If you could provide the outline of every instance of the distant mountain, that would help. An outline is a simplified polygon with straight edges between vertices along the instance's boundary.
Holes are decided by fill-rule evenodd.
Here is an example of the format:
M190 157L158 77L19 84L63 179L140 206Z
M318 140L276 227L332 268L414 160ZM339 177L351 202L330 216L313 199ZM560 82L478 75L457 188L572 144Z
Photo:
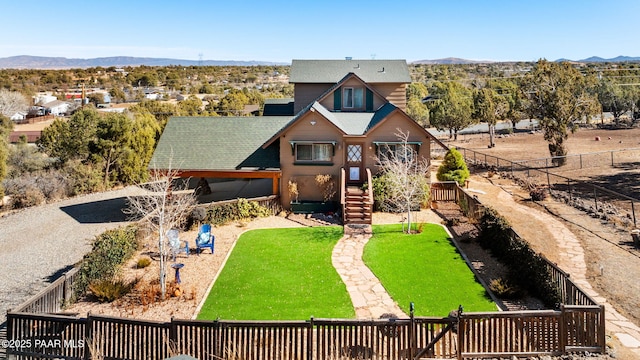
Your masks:
M493 63L496 61L483 61L463 59L459 58L450 57L448 58L429 60L420 60L412 62L412 64L426 64L430 65L439 64L468 64L489 63Z
M428 64L432 65L437 64L469 64L492 63L499 63L502 61L480 60L472 60L457 58L450 57L448 58L429 60L420 60L412 62L412 64ZM580 60L574 60L563 58L556 60L556 62L569 62L582 63L605 62L640 62L640 57L618 56L614 58L607 59L595 56ZM512 60L507 62L513 62Z
M79 59L60 57L43 57L23 55L3 58L0 58L0 68L27 69L55 69L78 68L103 67L120 66L139 66L143 65L152 66L167 66L171 65L190 66L245 66L268 65L290 65L287 63L281 63L261 61L238 61L216 60L205 60L199 61L179 59L159 58L151 58L129 57L124 56L116 57L107 57L87 59Z
M640 61L640 57L616 56L618 57L607 59L602 58L600 57L594 56L581 60L578 61L581 62L636 62Z

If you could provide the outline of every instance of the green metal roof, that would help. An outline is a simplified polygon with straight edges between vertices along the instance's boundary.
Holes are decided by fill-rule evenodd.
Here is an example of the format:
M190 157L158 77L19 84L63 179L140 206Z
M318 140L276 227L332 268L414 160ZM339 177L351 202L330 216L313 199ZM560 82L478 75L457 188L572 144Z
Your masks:
M411 79L406 61L404 60L297 60L293 59L290 72L290 83L336 83L348 74L353 73L357 75L366 83L410 83Z
M150 164L150 168L161 169L166 169L170 166L175 169L190 170L235 170L243 168L279 168L279 150L277 142L263 150L262 145L291 120L291 116L272 116L268 117L173 117L169 120L159 141Z

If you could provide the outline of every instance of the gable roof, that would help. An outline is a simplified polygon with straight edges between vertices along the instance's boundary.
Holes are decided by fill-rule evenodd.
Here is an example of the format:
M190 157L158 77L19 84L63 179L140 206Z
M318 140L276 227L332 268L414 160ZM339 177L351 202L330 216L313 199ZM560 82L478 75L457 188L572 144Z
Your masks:
M159 141L150 163L149 167L153 169L168 169L171 165L174 169L189 170L237 170L243 168L279 168L279 150L277 146L261 147L275 133L290 121L291 117L272 116L270 117L174 117L170 118Z
M290 83L338 83L347 73L354 73L366 83L410 83L411 79L406 61L404 60L299 60L293 59L290 71Z
M323 106L317 102L311 107L336 126L345 134L355 136L366 134L368 130L372 128L390 114L398 108L391 103L387 103L374 112L332 112L328 110Z

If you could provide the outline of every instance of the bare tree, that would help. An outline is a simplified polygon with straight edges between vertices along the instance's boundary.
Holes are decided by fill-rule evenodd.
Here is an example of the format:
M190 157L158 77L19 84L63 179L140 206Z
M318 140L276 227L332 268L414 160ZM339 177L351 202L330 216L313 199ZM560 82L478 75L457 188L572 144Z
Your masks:
M10 117L14 115L17 111L26 110L28 107L28 102L26 98L21 93L4 89L0 89L0 115L4 115Z
M192 208L195 203L195 195L193 191L188 190L188 181L176 182L178 172L171 167L171 161L169 161L169 168L165 170L153 170L151 176L151 181L140 186L148 191L143 195L128 197L129 205L125 212L134 218L146 224L158 234L158 247L160 258L160 271L159 276L162 300L166 297L166 260L168 256L168 240L166 235L167 231L184 223Z
M384 178L385 184L386 199L385 200L388 206L394 209L405 212L408 226L407 232L411 234L412 216L412 209L419 208L421 204L428 198L429 190L429 184L430 168L428 159L419 156L414 146L409 141L409 132L403 132L400 128L396 134L399 141L398 144L388 145L384 145L376 159Z

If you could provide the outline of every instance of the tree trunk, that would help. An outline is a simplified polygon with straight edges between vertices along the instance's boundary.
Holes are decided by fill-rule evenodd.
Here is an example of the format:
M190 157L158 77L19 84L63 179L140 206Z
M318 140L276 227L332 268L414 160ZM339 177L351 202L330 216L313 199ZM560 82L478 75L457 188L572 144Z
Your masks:
M161 290L161 300L165 300L166 296L166 272L165 267L164 244L164 237L161 231L159 235L159 243L160 261L160 265L159 278Z
M489 132L490 142L489 147L492 148L495 146L494 140L495 132L495 125L493 124L489 124Z

